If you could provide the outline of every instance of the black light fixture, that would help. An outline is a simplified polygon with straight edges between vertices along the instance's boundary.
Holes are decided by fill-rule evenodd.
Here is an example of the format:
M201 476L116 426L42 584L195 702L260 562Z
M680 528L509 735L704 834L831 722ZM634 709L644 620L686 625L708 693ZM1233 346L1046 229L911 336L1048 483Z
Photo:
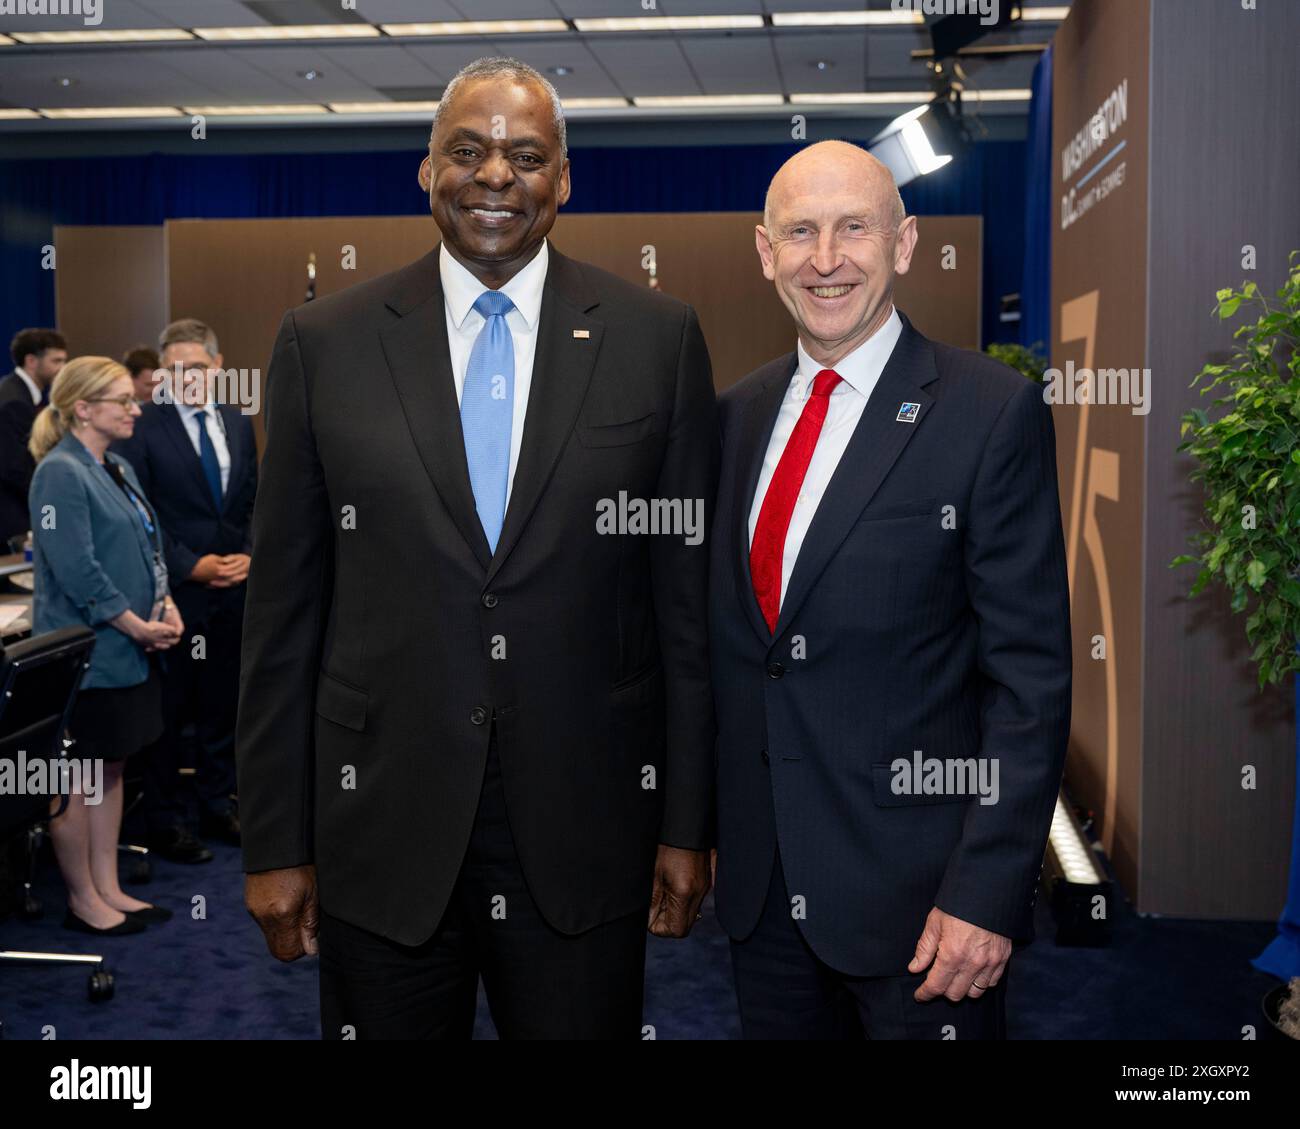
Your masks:
M1012 5L998 0L967 0L969 2L942 6L953 8L952 14L924 14L925 22L930 34L935 57L941 59L955 55L962 49L986 35L1005 28L1012 23Z

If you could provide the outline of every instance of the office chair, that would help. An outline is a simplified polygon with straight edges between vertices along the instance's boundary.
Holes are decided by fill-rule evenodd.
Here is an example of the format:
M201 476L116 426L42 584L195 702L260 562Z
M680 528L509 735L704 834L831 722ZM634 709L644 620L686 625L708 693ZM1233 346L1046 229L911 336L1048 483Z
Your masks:
M28 762L66 757L75 744L64 734L95 640L94 631L77 625L36 636L0 650L0 759L16 763L20 749ZM50 796L15 793L0 795L0 843L22 836L27 836L27 870L19 916L34 917L40 915L40 905L31 891L37 851L49 813ZM97 1002L113 998L113 978L101 955L0 950L0 964L79 964L92 966L88 987L90 999ZM62 795L58 815L66 808L67 794Z

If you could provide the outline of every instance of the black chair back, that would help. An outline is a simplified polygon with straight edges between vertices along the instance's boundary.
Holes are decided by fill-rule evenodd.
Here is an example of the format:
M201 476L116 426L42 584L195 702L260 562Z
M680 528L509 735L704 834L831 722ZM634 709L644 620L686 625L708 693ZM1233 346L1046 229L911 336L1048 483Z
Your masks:
M95 642L94 631L81 625L49 632L0 649L0 763L0 770L7 769L12 781L17 779L20 751L28 762L60 757L63 752L62 740ZM49 814L50 798L49 794L25 795L20 788L0 788L0 842L14 837Z

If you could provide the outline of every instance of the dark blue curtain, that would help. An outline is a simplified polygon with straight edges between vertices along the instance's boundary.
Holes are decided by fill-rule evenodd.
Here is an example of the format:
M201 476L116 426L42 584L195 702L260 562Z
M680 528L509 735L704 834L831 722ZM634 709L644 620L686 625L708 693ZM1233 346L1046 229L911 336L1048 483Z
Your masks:
M41 270L41 247L52 243L54 225L159 225L167 219L422 214L428 206L415 181L419 154L405 151L291 154L125 156L0 161L0 340L7 342L20 327L55 325L53 272ZM744 211L761 209L766 185L779 165L799 147L793 145L725 147L590 148L572 151L574 193L567 210L580 212ZM908 209L917 214L980 214L985 217L984 250L985 341L1003 338L997 320L999 295L1019 287L1023 245L1024 143L986 142L974 146L948 167L903 189Z
M1051 246L1054 208L1052 198L1052 89L1053 55L1050 44L1036 67L1033 78L1028 139L1026 143L1024 181L1026 188L1022 298L1021 343L1031 347L1040 343L1044 356L1050 351L1051 309Z
M986 344L1018 340L1017 326L1000 323L1001 296L1020 290L1024 247L1023 213L1025 205L1024 142L991 141L972 145L947 166L904 187L900 193L909 212L923 218L927 215L980 215L984 218L983 235L982 342ZM957 270L964 269L959 260Z

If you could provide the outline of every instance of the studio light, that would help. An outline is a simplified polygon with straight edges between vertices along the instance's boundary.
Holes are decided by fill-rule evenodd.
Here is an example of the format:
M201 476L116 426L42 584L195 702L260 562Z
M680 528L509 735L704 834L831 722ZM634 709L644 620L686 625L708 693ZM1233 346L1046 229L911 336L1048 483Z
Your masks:
M1058 794L1043 866L1044 880L1049 892L1051 909L1057 926L1057 945L1100 946L1108 943L1113 905L1112 885L1098 864L1091 843L1074 813L1062 794Z
M959 122L958 114L948 96L941 95L925 105L917 107L896 118L869 143L868 150L889 168L899 187L950 164L965 141Z

